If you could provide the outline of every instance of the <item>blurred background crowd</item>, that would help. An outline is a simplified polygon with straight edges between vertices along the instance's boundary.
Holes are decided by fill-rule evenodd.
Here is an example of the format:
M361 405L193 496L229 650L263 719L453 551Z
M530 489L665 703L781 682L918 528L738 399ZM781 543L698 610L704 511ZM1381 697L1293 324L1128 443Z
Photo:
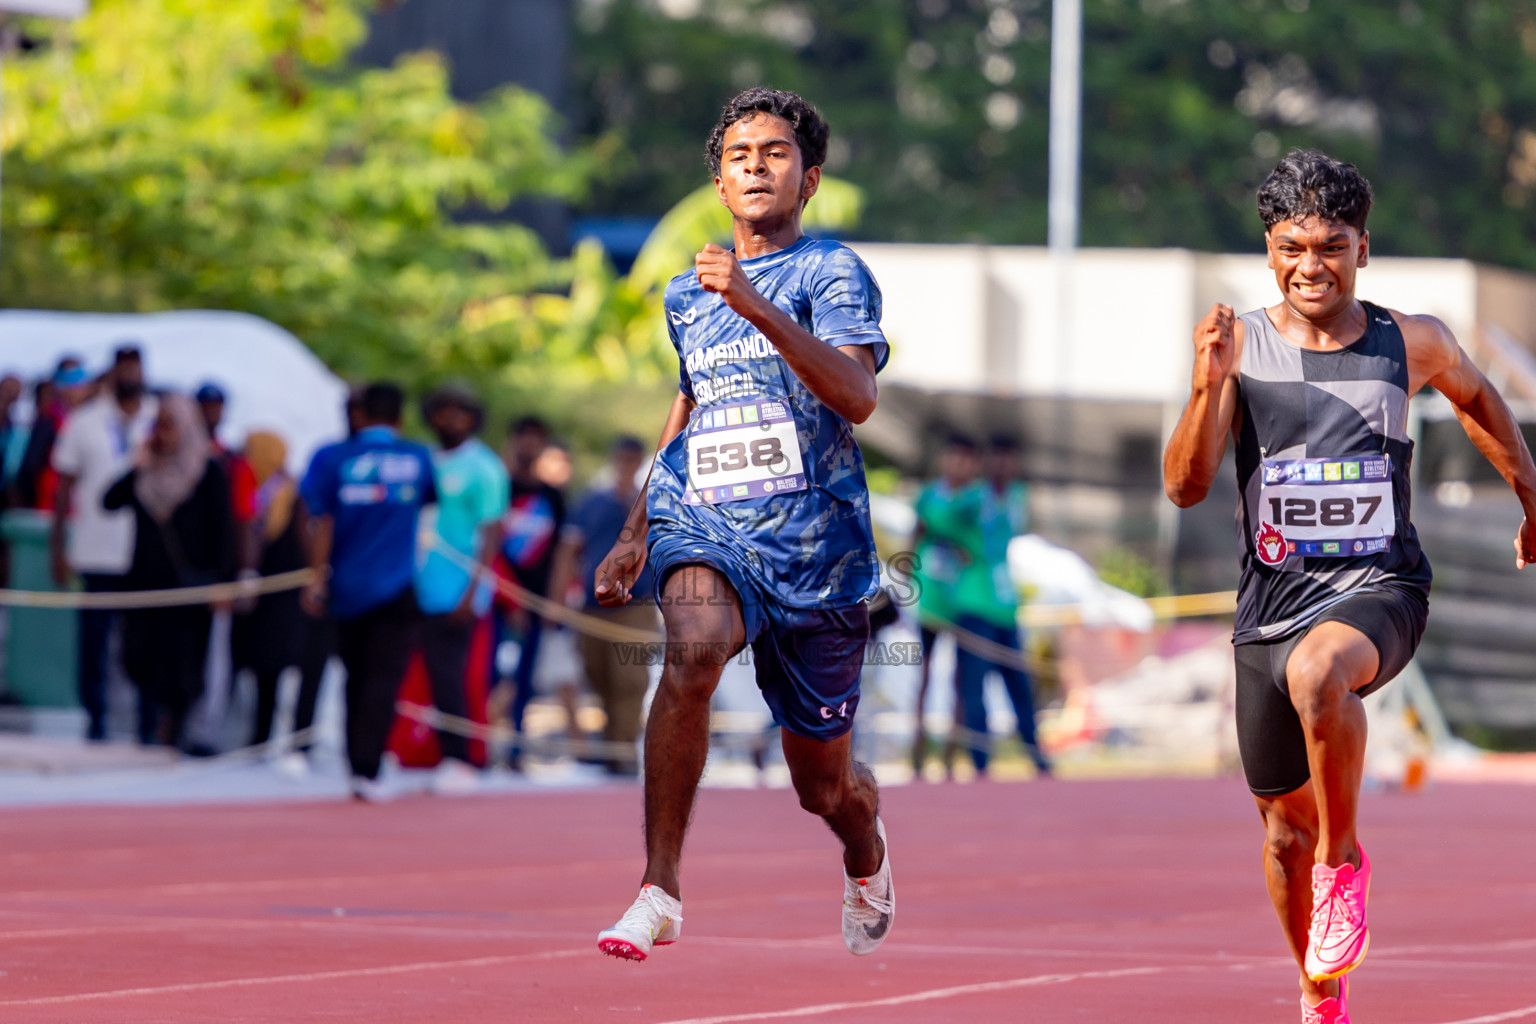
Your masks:
M824 186L807 211L807 230L849 240L882 285L892 354L876 415L861 428L891 609L860 721L863 756L929 774L1083 769L1108 750L1200 772L1230 767L1223 595L1236 581L1233 487L1182 513L1162 499L1158 454L1187 389L1190 330L1213 300L1248 308L1274 301L1251 193L1286 148L1313 144L1359 164L1376 188L1367 298L1441 316L1536 432L1536 21L1525 3L1398 0L1341 5L1294 0L1083 0L1078 246L1046 251L1052 4L1042 0L923 0L846 4L822 0L250 0L236 7L171 0L12 0L69 17L1 15L0 434L9 587L111 594L275 576L327 562L330 584L184 608L7 609L1 724L216 753L286 736L273 755L286 773L307 771L306 743L350 748L361 793L386 761L431 768L445 790L474 785L477 769L588 762L593 773L631 774L652 666L628 647L656 630L655 609L596 610L589 579L635 495L677 377L661 311L661 288L730 226L707 181L701 145L721 103L759 82L803 92L833 126ZM1437 570L1434 621L1413 671L1411 728L1423 743L1536 748L1536 611L1508 561L1512 501L1438 399L1414 400L1416 519ZM721 687L720 747L760 770L763 720L745 667ZM395 515L361 516L346 487L380 487Z
M359 786L376 779L395 718L395 699L412 668L424 680L431 705L462 723L486 724L488 711L518 734L535 695L557 699L567 716L567 738L581 739L577 693L582 681L600 700L603 724L591 759L612 774L632 776L648 674L644 658L616 655L613 642L578 642L570 631L496 592L498 578L601 620L654 631L659 621L648 598L622 610L599 610L591 594L595 564L615 541L648 469L648 446L626 434L612 442L609 463L580 491L572 490L572 455L543 419L529 414L511 421L498 451L481 440L486 410L472 389L462 384L441 385L421 398L418 415L434 443L430 449L400 437L407 396L396 383L357 386L345 399L346 438L320 448L302 474L291 473L288 444L279 431L254 428L234 447L221 439L228 394L211 380L189 391L148 386L142 347L123 341L102 368L68 355L30 388L31 408L19 407L25 386L15 374L0 379L0 435L5 451L3 494L8 522L44 524L49 581L58 588L116 596L278 577L313 567L316 583L267 593L164 607L91 608L47 614L74 616L76 649L47 652L76 666L74 694L85 713L86 740L109 739L108 684L115 673L132 684L132 727L138 742L209 757L230 741L230 693L207 690L247 682L255 698L232 741L253 746L269 742L284 673L297 675L288 728L297 742L277 759L286 773L305 773L321 683L333 656L344 666L346 745ZM462 729L437 732L433 751L399 738L397 757L438 762L436 785L451 790L474 786L474 768L488 764L484 741L472 745ZM522 751L516 742L489 755L520 771ZM189 722L195 706L213 719Z
M391 381L355 387L344 400L345 438L318 448L301 475L290 473L288 443L276 430L252 429L233 447L222 438L228 395L214 380L188 391L148 386L141 345L121 341L101 369L68 355L31 387L32 409L18 409L24 383L14 374L1 381L7 521L46 524L46 562L53 587L124 598L124 605L46 614L75 616L75 650L48 653L75 666L75 688L90 743L109 739L109 682L116 674L131 684L131 722L137 743L211 757L231 742L257 748L271 741L284 674L295 676L284 744L269 757L288 775L308 773L317 704L330 659L341 664L346 752L356 794L375 798L386 746L410 764L436 764L433 786L448 793L473 789L480 767L523 769L527 709L540 696L563 715L563 743L538 748L599 766L610 775L633 776L660 626L647 569L636 583L637 599L625 608L602 609L592 590L597 564L617 540L646 479L650 448L634 435L620 435L584 490L573 490L571 453L538 415L512 419L498 451L485 443L486 409L471 387L455 382L428 391L418 407L430 448L401 436L407 395ZM921 625L920 652L880 653L870 660L922 667L916 706L925 706L935 640L947 629L978 644L957 646L945 769L952 772L957 739L984 772L991 752L983 686L988 669L999 669L1026 753L1039 773L1051 771L1036 734L1033 691L1018 624L1020 596L1008 568L1008 545L1028 530L1029 502L1014 438L994 437L983 454L975 441L956 432L946 442L939 476L916 500L915 557L892 566L874 618L876 634L904 618ZM147 592L278 578L312 569L306 585L160 607L133 607ZM414 687L447 723L428 737L395 730L396 699ZM920 720L912 751L914 771L922 772L930 741ZM235 710L242 682L254 694L246 716ZM583 696L601 725L588 735L583 725ZM487 743L484 725L502 725L501 742ZM631 639L614 639L609 627L632 630ZM544 614L550 603L581 615ZM766 743L752 745L759 769Z

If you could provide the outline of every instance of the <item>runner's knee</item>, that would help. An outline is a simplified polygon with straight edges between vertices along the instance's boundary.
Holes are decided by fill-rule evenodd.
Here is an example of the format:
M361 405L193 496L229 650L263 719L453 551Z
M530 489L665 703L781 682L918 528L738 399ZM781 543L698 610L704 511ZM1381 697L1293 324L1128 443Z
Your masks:
M1348 663L1340 652L1326 649L1312 650L1302 648L1292 654L1287 664L1286 679L1291 702L1303 722L1315 721L1326 715L1346 696L1354 689L1354 682Z
M679 657L669 661L663 673L658 688L670 701L687 704L692 703L708 704L718 683L722 668L717 664L711 665L684 655L679 644Z
M1262 812L1265 828L1265 854L1268 859L1283 864L1290 864L1299 860L1312 858L1316 842L1316 827L1310 822L1302 820L1279 802L1272 802Z
M706 669L718 673L739 646L740 639L731 616L722 609L705 607L676 610L666 616L667 655L666 662L669 666L681 666L688 670Z
M794 782L800 804L807 812L822 817L826 817L837 812L843 805L847 788L843 779L836 777L817 776L812 778L795 777Z

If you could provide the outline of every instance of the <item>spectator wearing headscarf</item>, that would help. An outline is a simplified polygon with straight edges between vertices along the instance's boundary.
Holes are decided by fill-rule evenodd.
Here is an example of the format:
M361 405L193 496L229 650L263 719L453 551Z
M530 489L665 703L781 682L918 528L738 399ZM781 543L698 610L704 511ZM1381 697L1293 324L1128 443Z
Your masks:
M101 502L106 510L131 509L135 524L135 544L125 583L128 591L192 586L229 581L235 575L235 551L228 479L212 458L208 435L193 403L181 394L163 395L151 432L135 457L134 467L108 488ZM128 610L123 619L123 662L128 675L140 692L142 709L140 719L140 741L179 744L187 714L203 691L212 609L206 603L187 606Z
M256 575L272 576L305 568L308 563L305 545L306 517L295 479L286 471L287 445L279 435L266 431L251 431L246 438L243 462L249 466L254 484L251 531L256 558ZM250 669L255 677L257 700L251 744L263 744L271 737L280 676L291 666L303 667L311 621L302 610L298 591L290 590L261 596L249 612L236 617L234 632L235 666ZM320 676L302 674L293 728L298 732L312 726Z

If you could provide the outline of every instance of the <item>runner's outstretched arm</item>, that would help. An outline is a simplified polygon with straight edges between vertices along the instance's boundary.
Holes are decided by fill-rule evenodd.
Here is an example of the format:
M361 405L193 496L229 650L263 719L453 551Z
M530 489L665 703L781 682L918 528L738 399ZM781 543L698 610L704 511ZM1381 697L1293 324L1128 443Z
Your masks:
M594 593L599 604L605 607L619 607L629 602L631 595L630 590L644 566L647 555L647 495L655 461L654 455L651 467L616 543L597 568L595 576ZM657 456L687 425L695 406L694 400L679 391L671 407L657 446Z
M1238 394L1237 374L1239 341L1232 307L1217 303L1194 330L1195 352L1191 395L1164 452L1164 493L1179 507L1186 508L1203 501L1219 470L1233 423Z
M874 412L878 398L875 355L869 345L832 346L817 338L757 291L733 254L711 242L696 257L696 273L703 289L719 294L731 309L757 327L778 351L795 375L817 398L843 418L861 424Z
M1410 367L1423 383L1435 388L1450 401L1467 435L1512 488L1522 504L1524 518L1514 541L1517 569L1536 562L1536 468L1517 421L1503 398L1465 353L1446 324L1431 316L1407 317L1396 313L1409 345Z

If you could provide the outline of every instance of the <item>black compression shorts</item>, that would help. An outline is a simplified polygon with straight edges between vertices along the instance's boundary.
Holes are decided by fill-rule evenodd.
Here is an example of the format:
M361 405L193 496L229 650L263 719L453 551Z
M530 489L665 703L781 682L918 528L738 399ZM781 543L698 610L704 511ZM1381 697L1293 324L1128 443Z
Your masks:
M1250 791L1259 796L1280 796L1302 787L1310 778L1304 731L1289 695L1286 667L1290 654L1311 629L1324 622L1343 622L1370 637L1379 654L1379 670L1373 681L1356 692L1362 697L1391 681L1410 662L1424 632L1428 609L1427 593L1417 588L1396 587L1358 593L1331 607L1302 632L1277 641L1242 644L1234 647L1236 666L1236 716L1240 755Z

